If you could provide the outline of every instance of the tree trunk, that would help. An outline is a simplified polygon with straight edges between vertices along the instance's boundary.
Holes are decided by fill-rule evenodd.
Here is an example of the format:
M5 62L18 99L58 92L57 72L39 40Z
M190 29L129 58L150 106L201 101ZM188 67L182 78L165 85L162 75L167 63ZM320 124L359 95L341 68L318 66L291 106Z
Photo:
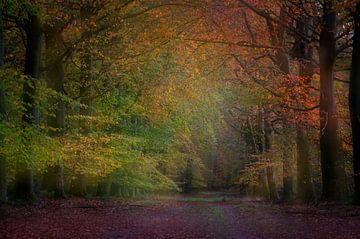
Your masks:
M266 169L266 173L269 189L270 197L271 201L276 201L279 199L278 196L274 172L274 167L271 161L270 164ZM270 152L272 148L272 129L268 118L268 114L265 114L264 123L264 127L265 147L265 152L266 154L270 153Z
M38 125L39 121L38 109L35 104L36 90L36 81L39 80L40 72L41 45L42 39L42 31L39 17L35 15L30 15L27 20L24 28L26 35L26 46L25 67L24 74L30 78L24 85L23 90L23 105L25 110L22 121L27 125L36 127ZM15 198L30 199L34 198L33 173L31 162L17 164L15 179ZM29 138L28 147L32 147ZM35 153L32 149L32 157L35 157Z
M285 147L283 154L283 189L282 200L286 202L289 202L293 200L294 192L293 187L293 183L294 185L292 174L293 176L292 167L292 162L291 151L292 151L289 144L285 144L286 149Z
M260 169L258 176L259 186L259 192L256 193L264 197L264 199L268 200L272 199L270 197L270 193L269 184L267 176L267 170L264 166L264 168ZM265 137L262 137L265 135L264 122L264 115L261 109L259 109L258 114L258 128L260 132L260 136L261 136L258 143L259 153L265 153Z
M310 147L308 139L305 130L298 126L297 133L297 140L296 138L297 146L297 198L300 202L307 203L313 202L315 200L314 195L314 191L311 174L311 165L310 158L311 160L310 151Z
M247 138L246 143L250 149L251 149L249 154L252 155L258 155L264 151L264 143L262 138L259 139L256 135L254 128L250 119L250 117L247 117L247 126L249 130L249 134L245 137ZM258 186L257 186L252 189L253 193L253 194L258 195L264 197L264 199L269 200L269 194L268 182L266 176L266 168L262 168L258 170L258 176L257 180L258 182ZM257 122L257 126L260 131L263 132L263 126L262 113L259 109L258 113Z
M323 24L320 36L320 49L319 53L320 65L320 91L321 95L320 100L320 143L321 157L322 179L323 188L322 195L323 200L337 201L341 199L339 187L340 179L339 181L337 170L339 162L339 151L338 126L338 121L336 113L336 105L334 83L334 66L336 58L336 42L335 38L336 32L336 12L333 11L333 5L331 0L324 1L323 12Z
M4 154L0 153L0 203L8 201L7 200L7 168L6 159ZM3 18L2 16L2 12L0 10L0 71L4 65L5 52L4 51L5 46ZM5 90L2 88L0 88L0 116L1 124L5 124L7 116L5 98L6 100ZM4 139L5 135L1 134L0 137L0 143L2 147L4 143Z
M306 203L315 202L315 197L311 172L311 158L310 145L306 130L303 125L298 125L296 133L297 154L297 199L301 202ZM313 56L313 52L310 44L306 40L299 36L296 40L294 48L294 57L298 59L300 64L299 76L307 78L306 82L306 86L311 84L311 79L313 75L314 71L314 67L312 61ZM310 18L302 17L297 21L296 28L298 32L305 36L309 36L310 34L308 24L313 24Z
M47 71L47 87L59 94L63 94L64 75L63 62L59 57L61 53L61 47L62 37L60 28L55 25L46 29L45 40L46 45ZM57 96L50 99L50 103L54 108L47 121L50 128L49 133L50 137L59 137L63 134L65 127L65 114L66 108L64 103L60 96ZM63 198L65 197L64 182L64 171L62 159L60 159L56 164L48 169L45 175L47 189L54 192L54 196Z
M354 23L355 28L354 33L353 43L352 64L350 80L349 95L349 104L351 123L352 129L353 151L354 180L355 187L354 188L354 198L356 204L360 204L360 3L356 3L356 9Z
M276 30L273 26L273 22L268 22L268 26L271 38L272 45L279 47L276 51L275 58L275 63L282 74L286 75L290 75L290 67L288 54L285 50L286 29L282 25L278 24ZM283 200L289 200L292 194L293 180L291 172L291 164L289 164L287 160L283 160L283 173L284 171L283 180L284 189L283 192ZM274 177L274 167L270 165L267 169L268 180L270 192L270 196L272 200L278 200L278 194L276 189L276 185ZM272 130L269 124L268 119L265 118L265 151L267 152L271 150L271 144ZM282 21L286 21L288 11L286 7L282 7L280 11L280 18Z

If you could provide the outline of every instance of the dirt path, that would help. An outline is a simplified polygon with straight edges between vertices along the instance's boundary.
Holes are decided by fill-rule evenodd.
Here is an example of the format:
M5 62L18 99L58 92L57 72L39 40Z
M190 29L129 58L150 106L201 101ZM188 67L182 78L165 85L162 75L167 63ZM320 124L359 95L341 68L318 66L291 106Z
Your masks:
M82 200L67 200L65 201L50 201L34 206L20 207L8 206L2 209L2 219L0 219L0 238L84 238L88 239L97 238L144 238L149 239L176 238L183 239L218 238L222 239L251 238L263 238L270 239L289 238L293 239L300 238L360 238L360 216L356 213L360 208L338 208L334 210L326 210L319 208L274 206L252 202L236 201L231 200L225 202L213 200L204 201L200 200L164 201L158 202L148 201L126 204L115 202L88 201Z

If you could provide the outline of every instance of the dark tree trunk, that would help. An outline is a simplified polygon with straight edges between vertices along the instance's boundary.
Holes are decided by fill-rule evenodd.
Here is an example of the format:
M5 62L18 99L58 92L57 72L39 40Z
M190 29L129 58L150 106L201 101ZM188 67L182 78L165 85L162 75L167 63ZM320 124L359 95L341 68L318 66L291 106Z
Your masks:
M7 200L7 168L5 155L4 155L0 153L0 203L2 202L6 202ZM4 24L1 10L0 13L0 71L4 65L5 52L4 51L5 47L4 30ZM6 100L5 90L2 88L0 88L0 116L1 124L5 124L7 115L6 110L6 104L5 100ZM0 137L0 144L3 145L4 143L4 139L5 135L1 134Z
M354 23L355 28L354 33L352 63L349 92L349 104L351 123L352 128L353 150L354 181L355 185L354 191L354 195L355 203L360 204L360 3L356 3L356 9Z
M267 171L266 167L259 169L258 179L259 183L259 186L257 194L264 197L264 199L269 200L270 200L270 192L269 185L267 177ZM265 133L264 120L264 115L261 109L259 109L258 114L258 128L260 132L260 138L258 144L258 152L263 154L264 152L265 154L265 136L264 138Z
M332 1L328 0L324 2L323 11L323 24L320 36L320 49L319 53L320 65L320 135L321 164L322 172L322 182L323 186L322 195L323 200L337 201L341 199L340 191L340 182L337 171L339 166L339 154L338 123L336 112L336 105L334 83L334 66L336 58L336 42L335 38L336 32L336 12L333 11Z
M266 173L269 189L270 197L271 201L276 201L279 199L276 184L274 172L274 167L270 161L270 165L266 168ZM268 117L270 116L267 114L265 114L264 125L265 148L265 154L269 153L272 149L272 140L273 134L271 126Z
M27 20L24 28L26 35L26 46L25 67L24 74L30 78L24 85L23 90L23 104L25 111L22 119L25 125L29 125L34 126L38 125L38 110L35 104L36 88L36 82L39 78L40 74L40 61L41 53L42 31L39 17L35 15L30 15ZM15 198L31 199L34 198L33 171L30 163L26 163L17 165L15 180ZM31 143L29 138L29 148ZM31 156L35 158L35 155Z
M61 31L59 27L54 26L47 28L45 36L47 65L47 86L59 94L63 94L64 82L64 77L63 60L58 58L61 54L61 46L62 40L61 35ZM64 103L60 96L57 96L50 99L51 106L54 106L54 112L52 112L48 118L48 126L50 127L49 134L52 137L59 137L63 134L65 127L65 120L66 108ZM47 189L54 192L54 197L65 197L64 182L64 171L62 159L59 160L56 165L50 167L45 175Z
M300 202L307 203L314 202L315 200L314 188L313 187L311 171L311 158L310 145L306 130L303 125L297 125L297 134L296 138L297 148L297 198ZM298 59L300 63L299 75L308 79L306 81L307 86L311 84L311 79L314 72L314 67L312 61L313 56L313 52L311 47L309 43L301 37L297 37L294 47L294 57ZM309 36L310 34L308 24L312 25L311 24L311 19L303 17L298 20L297 23L296 28L298 32L305 36Z

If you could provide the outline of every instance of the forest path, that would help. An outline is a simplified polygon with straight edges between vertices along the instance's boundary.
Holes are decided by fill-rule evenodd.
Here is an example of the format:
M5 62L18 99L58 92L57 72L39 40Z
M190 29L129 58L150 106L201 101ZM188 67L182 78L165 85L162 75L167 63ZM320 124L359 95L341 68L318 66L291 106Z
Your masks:
M360 238L360 208L338 206L332 209L296 206L273 205L232 198L224 201L222 197L203 196L199 197L186 197L157 200L148 200L126 203L119 202L76 199L56 201L45 201L33 206L3 206L0 216L0 238L84 238L88 239L97 238L130 238L163 239L167 238L186 239L217 238L221 239L284 238L339 238L343 239Z

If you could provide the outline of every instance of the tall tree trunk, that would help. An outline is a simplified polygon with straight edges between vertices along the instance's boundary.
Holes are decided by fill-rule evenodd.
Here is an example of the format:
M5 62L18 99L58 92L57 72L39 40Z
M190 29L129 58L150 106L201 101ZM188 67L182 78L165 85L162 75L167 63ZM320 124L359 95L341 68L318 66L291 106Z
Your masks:
M2 202L6 202L7 200L7 168L6 159L4 154L0 153L0 203ZM4 51L5 47L4 30L4 25L1 9L0 12L0 71L4 65L5 52ZM0 88L0 116L1 124L5 124L7 115L6 110L6 105L5 98L6 100L5 90L2 88ZM0 137L0 145L4 145L4 139L5 135L1 134Z
M276 201L279 199L276 184L275 178L274 167L272 162L268 162L271 164L266 168L266 174L269 188L270 198L272 201ZM273 134L271 126L269 120L268 116L269 117L268 113L265 114L264 123L264 129L265 149L265 154L267 154L271 152L272 148L272 140Z
M64 82L64 77L63 60L58 58L61 54L61 49L62 37L60 28L55 26L47 28L45 36L47 65L47 86L59 94L63 94ZM60 96L57 96L50 99L51 105L55 106L53 111L48 118L48 126L50 127L49 134L52 137L59 137L63 134L65 127L65 114L66 108L64 103ZM54 192L54 197L65 197L64 182L64 172L62 159L59 159L55 166L50 167L45 175L47 189Z
M334 83L334 66L336 58L336 42L335 38L336 32L336 13L333 9L333 0L325 0L323 7L323 24L320 36L320 49L319 53L320 65L320 91L321 95L320 100L320 143L321 157L322 179L323 188L322 195L322 200L327 200L336 201L341 199L340 191L340 181L337 173L339 161L339 154L338 123L336 112L336 105Z
M39 119L38 110L35 104L36 88L36 82L39 78L40 74L41 42L42 42L42 32L40 20L38 16L29 14L29 16L26 22L24 29L27 37L26 42L25 71L24 69L24 74L30 78L24 85L23 90L23 105L25 110L22 121L27 125L33 126L37 127ZM31 162L23 163L17 165L15 180L15 198L31 199L34 198L33 173ZM31 157L35 157L33 150ZM30 148L32 142L28 142Z
M297 199L301 202L306 203L313 202L315 199L314 189L313 187L311 171L311 158L310 145L306 130L303 125L298 125L296 133L297 154ZM308 79L306 81L306 86L311 84L311 79L313 75L314 71L314 67L312 61L313 56L313 52L311 47L309 43L302 37L297 37L295 44L294 53L294 57L298 59L300 63L299 75ZM305 36L310 36L308 24L311 24L311 19L305 17L301 17L296 24L296 28L298 32Z
M285 50L285 45L286 31L285 27L279 24L275 28L272 21L267 22L272 44L278 47L276 51L275 58L275 63L278 68L282 74L286 75L290 74L290 67L288 54ZM289 201L292 194L293 180L291 172L291 164L284 160L283 163L283 170L286 175L283 176L283 183L284 187L283 194L283 200ZM270 195L272 200L278 200L278 195L276 189L276 185L274 179L274 166L267 167L267 170L269 187L270 191ZM268 149L265 149L265 151L271 151L271 144L272 131L267 118L265 119L265 140L268 141ZM287 7L283 6L280 11L280 19L285 22L288 14Z
M283 191L282 200L287 201L291 201L293 196L293 176L291 168L290 157L284 157L283 164ZM276 61L277 65L282 73L286 75L290 74L290 68L288 56L285 51L281 48L281 49L277 51L276 57ZM278 39L284 39L285 38L284 33L285 32L280 31ZM277 200L277 191L276 194L272 193L272 197L276 197ZM285 149L285 156L290 149ZM284 45L283 40L282 40L281 47L284 47ZM269 180L269 187L271 182Z
M291 154L292 150L290 144L285 143L285 147L283 150L283 189L282 200L286 202L292 201L293 200L294 192L293 185L294 185L292 165L292 158Z
M268 168L264 167L260 169L258 177L259 185L259 190L258 194L262 196L267 200L271 199L270 195L270 191L269 184L267 176L267 169ZM259 149L259 153L265 154L265 136L264 115L262 110L263 109L259 108L258 115L258 128L260 132L260 138L258 143Z
M353 151L354 180L355 187L354 190L354 195L355 203L360 204L360 3L357 3L354 18L354 26L355 26L353 42L352 65L351 71L349 93L349 104L351 123L352 129Z
M300 202L307 203L314 202L315 198L311 174L311 158L309 141L307 137L306 132L302 127L298 127L297 132L297 136L296 140L297 146L297 198Z

